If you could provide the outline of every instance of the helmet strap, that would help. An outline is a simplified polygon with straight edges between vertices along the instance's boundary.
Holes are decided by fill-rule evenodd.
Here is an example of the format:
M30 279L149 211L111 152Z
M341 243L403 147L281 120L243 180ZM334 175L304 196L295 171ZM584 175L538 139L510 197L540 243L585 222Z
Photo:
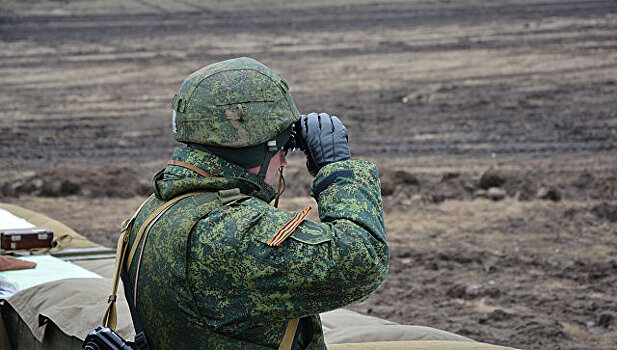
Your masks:
M278 152L278 149L276 140L270 140L272 141L268 141L266 147L267 147L261 167L258 176L263 180L265 179L270 161L274 155Z

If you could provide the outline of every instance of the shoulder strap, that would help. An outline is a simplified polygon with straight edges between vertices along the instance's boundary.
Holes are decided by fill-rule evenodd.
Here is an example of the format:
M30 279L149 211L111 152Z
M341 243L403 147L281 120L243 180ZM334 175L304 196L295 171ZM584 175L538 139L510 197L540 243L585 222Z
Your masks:
M121 275L123 283L125 287L125 298L129 307L131 316L135 330L135 347L139 350L151 350L147 338L145 328L142 322L136 307L136 301L139 272L144 246L151 228L160 217L172 206L176 203L185 198L203 193L209 195L202 204L216 200L217 198L224 204L221 198L230 196L222 196L220 192L218 193L202 191L195 191L176 197L165 203L148 216L145 221L141 224L140 230L135 239L130 253L128 257L128 261L121 266ZM141 253L137 261L137 269L135 278L133 296L127 288L129 285L128 268L129 268L137 248L141 244L142 248ZM126 234L130 235L130 231Z
M133 224L137 216L146 203L152 196L145 200L130 219L123 222L120 235L117 246L116 257L112 287L112 292L108 299L108 306L104 314L101 326L115 330L117 323L117 315L116 308L117 292L123 259L128 245L128 238Z
M298 326L300 319L296 317L296 319L289 320L282 340L277 350L286 350L295 349L297 346L297 334Z
M166 202L152 213L142 224L127 258L127 270L131 267L132 261L143 235L146 229L155 218L168 208L179 201L187 197L198 194L204 191L197 191L195 192L190 192L176 197ZM130 235L130 230L127 234ZM128 238L127 241L128 244Z
M118 285L128 246L129 237L136 218L146 204L152 197L152 196L145 200L131 218L123 222L120 235L117 246L116 257L112 287L112 292L108 299L108 306L104 314L101 325L108 328L115 330L117 323L117 315L116 306ZM147 219L147 221L151 221L162 211L167 207L172 205L181 199L202 192L191 192L173 199L167 202ZM135 244L130 253L131 259L135 253L135 248L143 233L141 229ZM146 225L142 225L142 228L147 226L147 222Z
M135 305L130 297L127 288L124 289L125 298L129 307L131 317L135 331L135 348L138 350L150 350L149 344L146 335L144 326L138 313ZM129 281L128 276L127 270L125 265L123 265L121 271L121 278L125 286L128 286Z
M134 254L138 245L141 245L141 250L137 261L137 265L133 283L133 303L137 304L137 294L140 272L141 263L145 247L150 231L160 217L164 215L169 208L182 199L194 195L203 194L206 198L201 204L212 202L216 200L219 196L214 192L202 192L194 192L185 194L167 202L159 208L147 218L141 226L140 230L134 242L131 253ZM133 257L133 256L129 255L129 262L127 268L127 272Z
M129 283L128 271L137 247L143 238L145 243L149 230L156 220L166 212L166 210L181 200L185 198L203 193L209 194L204 191L194 191L174 198L166 202L160 207L155 210L142 224L136 237L127 262L122 264L121 271L121 276L125 289L125 298L129 307L132 320L136 335L134 344L136 349L141 350L151 350L146 335L145 328L137 311L135 296L136 298L137 279L139 275L139 267L142 255L140 254L138 261L136 278L135 282L135 293L132 298L128 289ZM211 196L208 201L216 200L217 196ZM130 235L130 229L127 234ZM143 252L143 243L142 245L142 254ZM146 237L144 238L144 232Z
M167 209L179 201L190 196L202 193L208 193L205 191L194 191L176 197L165 203L151 214L142 224L127 258L127 270L130 269L134 256L141 240L145 232L153 221ZM251 197L240 192L239 188L235 188L231 189L218 191L218 195L209 199L214 200L218 198L223 206L242 199Z
M152 197L151 195L147 200L143 202L131 218L123 222L121 231L117 246L114 274L111 294L108 299L108 305L103 317L101 325L115 331L117 324L117 312L116 307L118 284L121 276L124 284L128 286L127 271L125 263L129 237L136 218L146 204ZM145 335L145 330L137 312L135 306L128 296L125 289L125 295L131 314L136 332L135 344L138 349L148 350L149 348ZM138 244L145 229L154 218L166 209L180 200L189 196L203 192L191 192L175 198L165 203L146 219L136 238L134 246L131 250L130 255L131 260L135 253L135 248Z

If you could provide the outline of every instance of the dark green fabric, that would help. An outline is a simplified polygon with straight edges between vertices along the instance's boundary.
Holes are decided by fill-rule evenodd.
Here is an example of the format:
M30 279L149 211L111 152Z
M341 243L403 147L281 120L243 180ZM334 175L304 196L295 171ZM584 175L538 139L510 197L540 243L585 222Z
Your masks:
M246 169L257 167L262 165L267 151L267 143L243 148L234 148L210 146L189 143L189 146L195 148L209 152L237 165ZM289 127L275 138L277 145L277 150L281 150L287 142L291 134L292 128Z
M306 220L280 246L271 247L267 245L280 228L293 217L293 213L275 208L268 204L276 192L253 175L213 155L189 148L178 148L172 158L190 163L215 176L207 179L185 168L168 166L156 185L163 201L153 197L138 216L131 237L131 245L144 219L162 203L182 193L198 190L214 191L235 188L252 197L212 210L213 203L199 201L200 195L183 199L164 213L151 229L144 249L138 287L137 306L154 349L270 349L278 347L289 319L310 316L312 333L309 337L302 333L300 338L311 338L306 349L326 349L318 313L342 307L364 299L381 285L387 275L389 254L386 241L377 169L372 163L361 161L346 161L328 165L317 174L314 187L334 172L347 169L354 173L353 178L341 178L332 182L317 198L321 223ZM133 262L129 274L133 284L137 264Z

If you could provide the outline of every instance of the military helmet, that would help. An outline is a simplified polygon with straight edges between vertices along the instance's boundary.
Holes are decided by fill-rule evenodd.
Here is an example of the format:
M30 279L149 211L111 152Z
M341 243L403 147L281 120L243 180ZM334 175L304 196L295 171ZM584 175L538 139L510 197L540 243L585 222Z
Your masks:
M243 57L216 63L205 67L191 74L185 79L173 101L172 107L174 111L174 136L177 141L226 148L242 148L267 143L300 119L300 115L291 97L287 83L269 68L254 59Z
M246 168L262 165L263 174L272 155L282 148L289 138L291 132L292 124L300 119L300 115L291 97L287 82L266 66L251 58L242 57L216 63L205 67L189 75L182 84L177 95L173 99L173 130L175 139L217 155Z

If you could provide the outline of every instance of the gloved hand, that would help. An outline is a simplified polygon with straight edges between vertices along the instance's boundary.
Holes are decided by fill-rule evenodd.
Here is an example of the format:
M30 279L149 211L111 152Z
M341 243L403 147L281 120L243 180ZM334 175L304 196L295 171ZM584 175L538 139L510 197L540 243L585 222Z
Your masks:
M330 117L327 113L309 113L311 114L301 116L299 135L304 144L302 148L305 152L307 157L306 167L311 175L315 176L320 169L328 164L340 161L352 159L351 158L348 142L348 135L347 130L340 120L335 116Z

